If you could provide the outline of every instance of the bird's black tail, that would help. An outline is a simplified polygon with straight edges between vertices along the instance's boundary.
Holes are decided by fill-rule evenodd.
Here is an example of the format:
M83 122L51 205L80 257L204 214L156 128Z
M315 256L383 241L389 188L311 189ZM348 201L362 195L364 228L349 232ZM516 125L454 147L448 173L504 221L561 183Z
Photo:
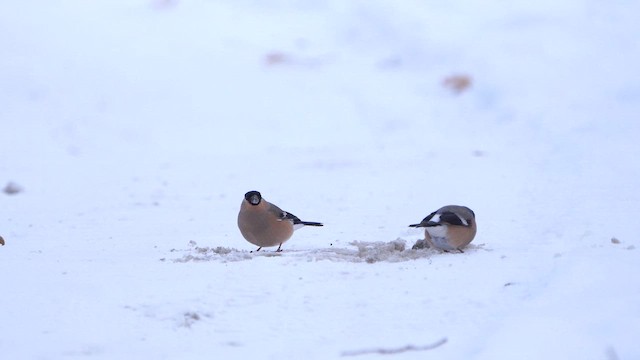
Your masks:
M301 221L298 223L307 226L323 226L323 224L319 222L313 222Z

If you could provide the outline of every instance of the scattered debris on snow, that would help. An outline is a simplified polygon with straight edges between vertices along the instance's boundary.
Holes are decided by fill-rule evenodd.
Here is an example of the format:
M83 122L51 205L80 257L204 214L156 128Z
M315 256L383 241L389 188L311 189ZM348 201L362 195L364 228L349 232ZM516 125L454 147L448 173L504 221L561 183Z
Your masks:
M192 325L198 321L201 320L201 315L200 315L196 312L189 311L184 313L184 322L182 326L187 328L191 328Z
M131 306L129 305L123 307L126 309L138 313L145 317L162 321L166 321L176 328L190 328L195 324L203 320L213 318L212 314L201 310L188 310L176 312L176 311L165 304L157 305L151 305L148 304L144 305Z
M445 78L442 82L443 87L447 88L452 92L457 95L462 93L467 90L472 85L472 80L469 75L461 74L455 74L449 76Z
M287 66L291 66L303 68L312 68L320 66L326 63L326 56L319 55L315 56L297 56L290 53L279 51L272 51L264 55L263 63L268 67Z
M291 60L290 56L282 52L277 51L273 51L265 55L264 60L265 64L269 66L279 65L284 64L291 62Z
M251 253L247 251L243 251L231 248L221 247L209 248L211 247L199 247L195 246L192 250L184 250L189 253L180 258L172 260L175 262L186 262L213 261L232 262L236 261L249 260L253 257ZM268 254L264 252L260 254Z
M19 185L13 182L10 182L4 187L3 192L8 195L14 195L19 193L23 191L23 188Z
M427 248L429 247L427 242L423 239L419 240L417 240L415 244L412 247L413 250L417 250Z
M225 247L200 247L194 242L189 243L190 249L181 250L173 249L172 252L185 252L183 256L172 260L179 263L212 261L231 262L249 260L260 257L306 258L307 261L318 261L325 260L343 262L365 263L388 262L401 262L423 258L429 258L435 254L441 254L441 251L430 249L406 249L406 240L398 239L388 242L373 242L355 241L348 243L357 249L333 247L308 250L285 250L281 252L265 251L256 252ZM483 244L466 246L470 250L483 248ZM167 260L163 258L161 261Z
M364 242L354 241L349 244L358 247L358 252L357 256L368 263L373 263L381 261L392 261L399 257L397 256L404 257L408 254L405 251L406 246L406 241L401 239L397 239L388 243L382 242Z

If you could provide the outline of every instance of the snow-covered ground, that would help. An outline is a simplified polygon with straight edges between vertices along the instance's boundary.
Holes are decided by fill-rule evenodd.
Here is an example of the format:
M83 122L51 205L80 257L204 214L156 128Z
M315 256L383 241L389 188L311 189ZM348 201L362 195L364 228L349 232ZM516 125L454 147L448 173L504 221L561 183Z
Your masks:
M343 1L161 0L63 1L25 0L0 3L0 188L12 183L0 197L0 234L7 244L0 247L0 359L311 359L392 357L399 359L640 359L640 198L640 3L632 1ZM301 229L276 255L271 248L259 253L239 234L235 218L245 191L258 190L268 200L306 220L324 222L326 227ZM463 254L410 250L423 232L406 227L446 203L470 206L478 216L478 236ZM442 83L451 78L471 82L459 92Z

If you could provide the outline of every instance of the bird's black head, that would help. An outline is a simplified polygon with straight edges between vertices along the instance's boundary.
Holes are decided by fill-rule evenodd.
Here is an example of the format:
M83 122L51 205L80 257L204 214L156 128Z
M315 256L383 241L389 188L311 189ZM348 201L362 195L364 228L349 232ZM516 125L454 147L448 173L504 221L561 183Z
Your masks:
M260 203L262 199L260 192L256 191L250 191L245 194L245 200L247 200L250 204L255 206L256 205L260 204Z

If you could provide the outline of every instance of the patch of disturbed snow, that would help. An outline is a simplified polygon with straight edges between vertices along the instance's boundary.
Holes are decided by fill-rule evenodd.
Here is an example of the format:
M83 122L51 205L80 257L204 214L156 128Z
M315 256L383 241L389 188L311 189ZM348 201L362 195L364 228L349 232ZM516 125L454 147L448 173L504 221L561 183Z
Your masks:
M269 251L248 251L225 247L200 247L193 241L189 242L189 248L183 250L173 249L172 252L184 253L180 257L170 260L174 262L190 262L209 261L230 262L250 260L256 257L278 257L301 258L307 261L316 261L325 260L341 262L367 263L386 262L400 262L424 258L429 258L434 254L441 252L433 249L422 249L416 250L406 247L406 240L399 238L389 242L374 242L354 241L348 244L356 248L350 248L332 247L328 248L305 250L286 250L281 252ZM465 248L465 252L476 251L484 248L484 244L472 245ZM164 257L161 261L167 261Z

